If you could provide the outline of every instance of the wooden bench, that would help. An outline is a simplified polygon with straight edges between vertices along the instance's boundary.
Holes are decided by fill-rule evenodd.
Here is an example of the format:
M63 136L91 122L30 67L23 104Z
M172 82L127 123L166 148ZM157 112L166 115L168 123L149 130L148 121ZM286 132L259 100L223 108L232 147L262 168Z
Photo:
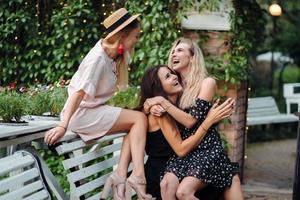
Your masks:
M255 125L278 123L295 122L299 120L298 117L292 114L286 114L280 113L275 101L273 97L269 96L265 97L262 97L250 98L248 102L247 119L247 124L248 126Z
M283 85L283 94L286 100L286 105L287 113L290 114L291 112L291 105L293 104L297 104L297 110L299 113L300 109L300 83L288 83Z
M87 143L83 142L78 136L70 131L67 131L67 133L60 144L55 149L59 155L64 155L65 159L63 162L63 168L68 171L67 178L70 185L70 200L80 200L84 199L89 200L99 200L100 195L107 178L111 173L114 167L118 164L119 158L119 154L122 144L122 140L125 133L105 136L97 140ZM129 170L133 169L130 165Z
M40 170L39 161L30 153L26 151L18 151L12 155L0 159L0 200L45 200L52 199L47 189L47 185L45 183L43 174Z

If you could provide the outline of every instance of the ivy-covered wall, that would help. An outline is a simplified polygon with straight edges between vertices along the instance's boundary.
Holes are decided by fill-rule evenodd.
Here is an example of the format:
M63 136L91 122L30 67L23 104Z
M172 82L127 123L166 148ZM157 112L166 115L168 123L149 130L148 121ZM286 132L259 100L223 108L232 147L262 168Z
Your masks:
M112 11L124 6L132 13L141 13L142 33L131 65L130 84L138 85L145 68L152 65L166 62L172 42L182 34L180 23L186 10L192 6L195 0L148 0L144 1L130 0L125 1L121 0L108 1L103 0L7 0L0 3L0 33L1 37L0 50L0 85L5 85L14 82L29 84L34 82L51 83L61 79L69 79L73 74L84 56L101 37L104 33L104 27L100 24ZM235 0L234 4L235 12L232 13L231 47L231 51L222 58L221 64L213 61L209 70L220 79L235 83L247 78L249 65L248 58L249 53L255 43L262 34L263 23L260 19L260 9L255 0L239 1ZM219 0L211 0L201 5L199 10L218 9ZM225 70L213 70L221 66Z
M1 69L0 80L5 84L16 81L19 83L31 83L38 81L43 83L56 81L60 78L70 78L78 66L83 57L94 44L101 36L103 32L103 28L99 23L115 8L110 1L96 1L78 0L74 1L54 0L7 0L0 3L0 33L1 37L0 52L0 63Z

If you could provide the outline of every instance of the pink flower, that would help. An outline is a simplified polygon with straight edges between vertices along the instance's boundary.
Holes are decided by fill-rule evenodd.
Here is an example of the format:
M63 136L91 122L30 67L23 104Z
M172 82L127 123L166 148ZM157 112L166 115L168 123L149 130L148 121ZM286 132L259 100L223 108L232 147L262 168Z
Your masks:
M59 80L59 86L61 87L65 87L65 85L66 81L64 79L60 79L62 80Z
M14 82L12 83L11 83L6 87L8 87L8 91L11 91L15 89L16 85L16 83Z

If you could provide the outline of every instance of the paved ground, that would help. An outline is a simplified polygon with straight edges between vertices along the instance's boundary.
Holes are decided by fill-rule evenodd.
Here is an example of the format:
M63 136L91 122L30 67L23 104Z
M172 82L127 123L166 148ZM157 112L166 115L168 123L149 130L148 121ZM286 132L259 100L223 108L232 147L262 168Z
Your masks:
M287 139L289 140L284 140L260 143L258 144L247 144L246 155L247 157L245 165L244 183L243 188L245 195L245 199L250 200L288 200L292 199L292 187L293 183L294 171L296 155L296 139Z

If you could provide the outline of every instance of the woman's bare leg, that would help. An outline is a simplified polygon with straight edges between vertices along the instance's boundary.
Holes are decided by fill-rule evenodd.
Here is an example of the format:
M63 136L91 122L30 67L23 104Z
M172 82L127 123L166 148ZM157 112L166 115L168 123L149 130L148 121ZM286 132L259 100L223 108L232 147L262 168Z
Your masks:
M206 184L202 182L198 179L194 177L185 177L180 183L176 192L176 197L180 200L199 200L194 195L197 190L203 189L206 185Z
M232 182L231 186L226 188L224 192L224 199L227 200L241 200L245 199L243 197L241 186L241 183L239 178L238 175L235 175L232 180Z
M176 192L179 185L179 181L176 175L172 173L166 173L160 183L161 195L162 199L165 200L175 200L176 198Z
M113 127L109 131L109 135L114 133L124 131L129 133L124 139L122 146L120 158L117 170L118 173L123 176L127 174L128 165L132 157L133 165L133 175L138 177L145 178L144 167L144 154L146 139L147 124L147 120L146 116L142 113L137 111L122 109L119 117ZM145 191L145 188L142 189Z

